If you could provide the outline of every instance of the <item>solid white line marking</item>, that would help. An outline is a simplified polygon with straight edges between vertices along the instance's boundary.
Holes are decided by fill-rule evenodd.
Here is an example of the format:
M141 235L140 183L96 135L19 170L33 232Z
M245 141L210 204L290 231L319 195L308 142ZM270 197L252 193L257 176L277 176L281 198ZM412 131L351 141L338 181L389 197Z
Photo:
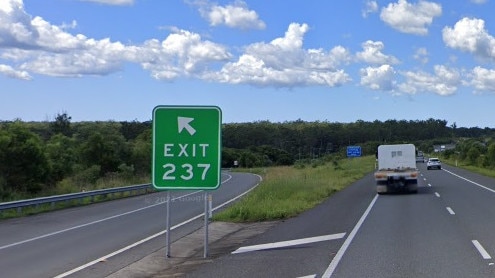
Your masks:
M472 240L472 242L476 248L483 258L484 259L490 259L492 258L489 254L477 240Z
M440 194L437 192L435 192L435 196L440 198Z
M53 278L63 278L89 267L90 267L100 262L119 254L124 252L134 247L153 239L166 233L166 229L162 231L123 248L109 254L87 263L83 265L56 276ZM259 185L259 183L254 186L248 190L241 194L227 201L212 209L214 211L242 197L251 191ZM171 231L181 226L203 217L204 213L196 216L183 222L171 227L170 229ZM255 175L259 177L261 183L262 177L258 175Z
M493 193L495 193L495 190L482 185L468 179L454 173L450 171L443 169L445 171L459 178L469 182L479 187L487 190Z
M298 277L296 278L315 278L318 276L315 274L311 274L313 275L310 275Z
M45 238L66 232L77 229L85 227L123 216L134 213L166 203L166 201L158 202L152 205L151 205L130 211L94 221L79 225L68 228L50 233L42 235L36 237L13 243L2 246L0 246L0 250L5 249L19 245ZM202 192L202 190L198 190L200 191L195 191L178 197L172 198L171 201L179 200L186 197ZM232 176L227 174L225 175L230 176L226 180L222 182L222 184L230 180Z
M159 202L155 204L144 207L116 215L90 222L65 229L50 233L39 236L21 241L6 245L0 246L0 250L8 248L26 243L41 239L59 234L73 230L89 226L95 224L99 223L116 218L120 217L137 212L153 207L166 203L166 201L162 202ZM202 191L197 191L192 193L191 193L172 199L172 201L186 197L190 195L195 194Z
M451 215L455 215L455 213L450 207L446 207L447 210Z
M343 256L355 236L366 218L370 212L372 208L378 197L378 195L375 195L375 196L364 213L363 214L343 244L335 256L326 270L322 277L324 278L328 278L332 275Z
M292 240L278 242L263 244L249 246L241 247L231 253L234 254L245 253L247 252L265 250L270 249L281 248L299 245L317 242L324 241L339 239L343 238L345 235L345 233L340 233L338 234L328 235Z

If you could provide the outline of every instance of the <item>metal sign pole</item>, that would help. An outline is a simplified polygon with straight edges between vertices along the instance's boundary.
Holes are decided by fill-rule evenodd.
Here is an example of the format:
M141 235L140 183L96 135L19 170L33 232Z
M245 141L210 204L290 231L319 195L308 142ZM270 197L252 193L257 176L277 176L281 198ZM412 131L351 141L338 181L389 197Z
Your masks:
M204 231L205 229L204 238L204 258L207 258L208 254L208 215L209 217L208 208L208 194L205 190L204 195L204 210L205 208L204 215Z
M170 258L170 202L171 200L170 195L170 191L167 191L166 210L166 257L169 258Z

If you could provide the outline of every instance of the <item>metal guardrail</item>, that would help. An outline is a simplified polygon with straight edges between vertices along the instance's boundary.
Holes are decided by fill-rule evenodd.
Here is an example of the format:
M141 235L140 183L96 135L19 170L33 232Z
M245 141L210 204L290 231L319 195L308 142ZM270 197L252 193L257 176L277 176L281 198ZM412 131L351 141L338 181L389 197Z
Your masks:
M6 202L0 203L0 214L5 210L13 209L17 209L17 213L20 214L22 213L22 208L35 206L37 208L41 205L49 203L51 204L52 210L55 206L55 203L60 202L67 202L77 199L81 201L86 198L91 198L91 202L94 202L94 197L118 193L131 192L131 194L138 195L139 191L144 191L144 193L148 193L149 190L153 190L152 184L142 184L140 185L135 185L115 188L105 189L83 192L74 193L59 195L44 197L16 201Z

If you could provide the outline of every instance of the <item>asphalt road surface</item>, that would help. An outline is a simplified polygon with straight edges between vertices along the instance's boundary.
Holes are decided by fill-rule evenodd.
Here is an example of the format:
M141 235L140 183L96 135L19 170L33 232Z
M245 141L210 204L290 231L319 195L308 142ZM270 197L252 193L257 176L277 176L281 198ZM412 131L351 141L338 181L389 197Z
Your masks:
M276 225L265 233L249 240L233 252L202 265L188 273L186 277L495 277L495 180L452 167L444 166L443 170L426 170L426 165L418 164L421 174L418 194L402 194L376 195L373 176L369 175L334 195L312 210ZM108 263L93 265L87 263L107 259L106 255L131 245L147 237L162 233L165 227L165 194L150 195L0 222L0 277L66 277L103 277L164 246L163 236L157 236L125 252L125 256L114 255ZM176 226L203 213L202 193L174 192L172 206L172 225ZM214 207L247 191L259 182L259 177L247 174L233 174L219 189L213 192ZM202 226L202 217L172 230L172 241L182 237Z
M166 226L166 206L167 194L162 192L152 194L85 206L20 218L0 221L0 277L18 278L46 277L104 277L159 248L165 246L164 233ZM171 196L170 211L170 225L174 228L171 233L171 242L190 233L203 225L204 201L204 191L172 191ZM239 196L259 184L260 177L252 174L234 173L222 173L222 185L216 190L212 192L212 207L217 207ZM118 255L126 252L125 256ZM97 264L103 261L108 263Z
M443 170L426 170L426 165L418 164L421 174L418 194L402 194L376 195L372 174L333 196L316 208L277 226L266 233L251 240L235 251L209 264L202 265L186 277L495 277L495 180L445 165Z

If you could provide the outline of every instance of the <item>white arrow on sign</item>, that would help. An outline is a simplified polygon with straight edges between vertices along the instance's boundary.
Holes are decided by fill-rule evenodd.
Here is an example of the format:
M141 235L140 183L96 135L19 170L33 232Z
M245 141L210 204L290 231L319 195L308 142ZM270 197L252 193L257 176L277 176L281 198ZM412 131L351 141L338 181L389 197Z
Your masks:
M190 122L194 120L194 118L184 117L178 117L178 132L181 133L183 129L186 129L189 133L191 135L195 135L193 134L197 131L190 125Z

